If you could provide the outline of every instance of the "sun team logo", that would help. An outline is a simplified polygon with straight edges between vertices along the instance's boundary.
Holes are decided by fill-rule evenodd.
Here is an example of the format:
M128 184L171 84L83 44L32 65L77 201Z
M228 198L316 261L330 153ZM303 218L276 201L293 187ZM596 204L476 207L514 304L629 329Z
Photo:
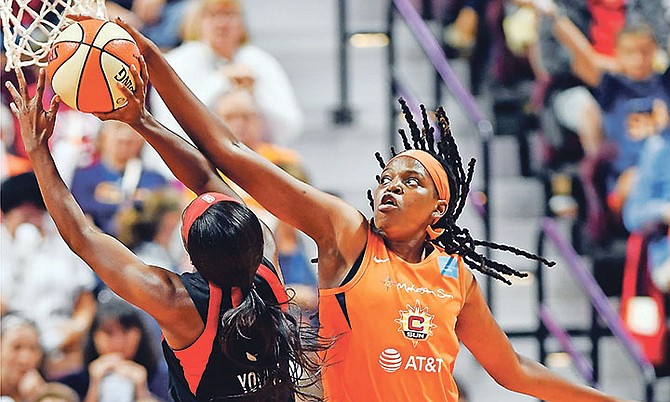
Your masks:
M438 327L433 322L434 315L428 314L428 308L426 307L422 308L418 300L416 300L414 307L406 304L407 310L399 310L400 318L393 320L401 326L397 330L401 332L405 338L412 341L415 348L419 341L425 341L429 336L433 335L432 329Z

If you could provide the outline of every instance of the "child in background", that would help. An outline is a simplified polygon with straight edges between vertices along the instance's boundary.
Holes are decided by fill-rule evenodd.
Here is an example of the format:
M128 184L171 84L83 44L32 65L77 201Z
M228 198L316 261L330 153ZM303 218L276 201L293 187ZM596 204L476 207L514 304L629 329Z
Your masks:
M624 207L623 212L624 223L629 231L649 230L650 226L656 229L661 225L662 230L655 230L649 242L648 251L648 258L651 276L658 289L665 293L670 295L670 247L667 230L667 226L670 222L670 168L670 132L667 128L661 132L648 139L641 153L637 177Z
M600 63L596 51L584 35L556 6L552 0L531 2L535 8L553 21L556 37L569 50L573 57L572 67L575 74L595 92L595 97L602 111L604 135L592 138L580 138L587 155L602 152L605 141L614 144L615 150L606 179L606 184L608 195L608 205L612 211L619 212L630 189L634 173L644 141L650 134L658 132L667 125L668 105L670 101L670 85L668 69L662 75L654 72L654 60L657 49L657 44L652 30L645 24L629 25L623 28L617 36L615 52L616 65L610 70Z

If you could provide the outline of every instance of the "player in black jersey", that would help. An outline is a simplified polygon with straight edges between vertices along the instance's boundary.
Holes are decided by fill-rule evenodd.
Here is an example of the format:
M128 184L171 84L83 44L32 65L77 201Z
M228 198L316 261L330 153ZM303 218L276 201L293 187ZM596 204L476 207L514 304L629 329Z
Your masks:
M144 107L146 68L142 60L142 72L133 71L138 87L136 95L126 106L112 114L97 116L103 119L114 118L128 122L156 148L177 177L199 196L184 210L182 236L196 272L179 275L159 267L147 265L119 242L91 225L59 175L48 147L48 140L52 133L59 104L58 96L51 100L49 110L43 110L42 103L45 85L45 72L41 69L35 96L30 98L22 71L17 69L19 89L7 84L13 99L12 110L20 121L21 133L47 207L65 241L115 293L150 314L159 323L164 336L163 349L170 368L170 392L175 401L214 401L218 400L291 401L298 394L315 400L314 395L306 395L302 388L315 382L310 373L317 373L319 367L312 352L325 346L315 339L315 331L300 326L298 319L288 312L288 299L277 263L277 254L271 232L242 202L238 196L219 176L208 160L195 148L157 123Z

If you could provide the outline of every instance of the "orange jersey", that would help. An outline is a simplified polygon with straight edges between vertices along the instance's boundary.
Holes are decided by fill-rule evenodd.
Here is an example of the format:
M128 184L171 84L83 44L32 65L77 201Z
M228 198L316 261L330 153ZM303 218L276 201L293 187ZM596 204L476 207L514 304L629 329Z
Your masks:
M412 400L457 402L458 391L453 378L453 368L459 349L459 343L455 331L457 317L463 306L466 292L466 278L470 275L459 256L449 255L437 249L416 265L406 262L386 248L382 238L368 229L368 240L360 267L353 279L341 287L330 289L320 289L319 315L322 336L337 338L333 346L325 352L325 364L322 377L326 399L333 401L389 401Z

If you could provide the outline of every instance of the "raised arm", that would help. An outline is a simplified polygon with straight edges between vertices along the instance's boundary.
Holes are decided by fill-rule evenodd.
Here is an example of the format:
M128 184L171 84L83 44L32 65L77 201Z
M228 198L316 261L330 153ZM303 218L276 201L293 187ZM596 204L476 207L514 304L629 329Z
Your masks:
M604 70L613 69L615 65L613 59L601 57L594 49L589 41L582 32L556 5L552 0L517 0L518 3L530 5L535 8L538 12L546 16L554 27L554 34L556 38L571 54L573 58L572 67L574 74L582 80L587 85L593 87L598 85Z
M52 134L60 99L53 97L48 111L43 111L42 104L45 82L45 70L40 70L36 93L32 99L28 96L26 82L21 69L16 69L19 86L18 91L10 82L6 84L13 98L12 110L19 119L22 136L27 153L34 167L35 172L47 209L53 218L59 232L70 248L86 262L109 288L126 300L144 310L155 318L165 331L188 324L195 328L203 324L177 275L169 271L145 264L122 244L112 237L101 232L91 225L60 176L56 168L48 147L48 139Z
M495 321L474 278L469 274L471 281L467 292L465 305L458 317L456 332L458 337L489 374L497 383L510 390L532 396L542 400L556 402L614 402L622 400L607 395L592 388L572 383L554 374L544 366L532 360L517 354L505 334Z
M163 57L158 47L132 28L117 21L133 35L147 63L152 83L181 126L207 158L262 205L277 217L304 232L316 241L319 248L319 273L321 284L330 285L329 278L336 281L354 262L365 245L367 235L365 218L354 208L338 198L320 191L296 179L249 149L236 139L223 122L211 113L188 89Z

